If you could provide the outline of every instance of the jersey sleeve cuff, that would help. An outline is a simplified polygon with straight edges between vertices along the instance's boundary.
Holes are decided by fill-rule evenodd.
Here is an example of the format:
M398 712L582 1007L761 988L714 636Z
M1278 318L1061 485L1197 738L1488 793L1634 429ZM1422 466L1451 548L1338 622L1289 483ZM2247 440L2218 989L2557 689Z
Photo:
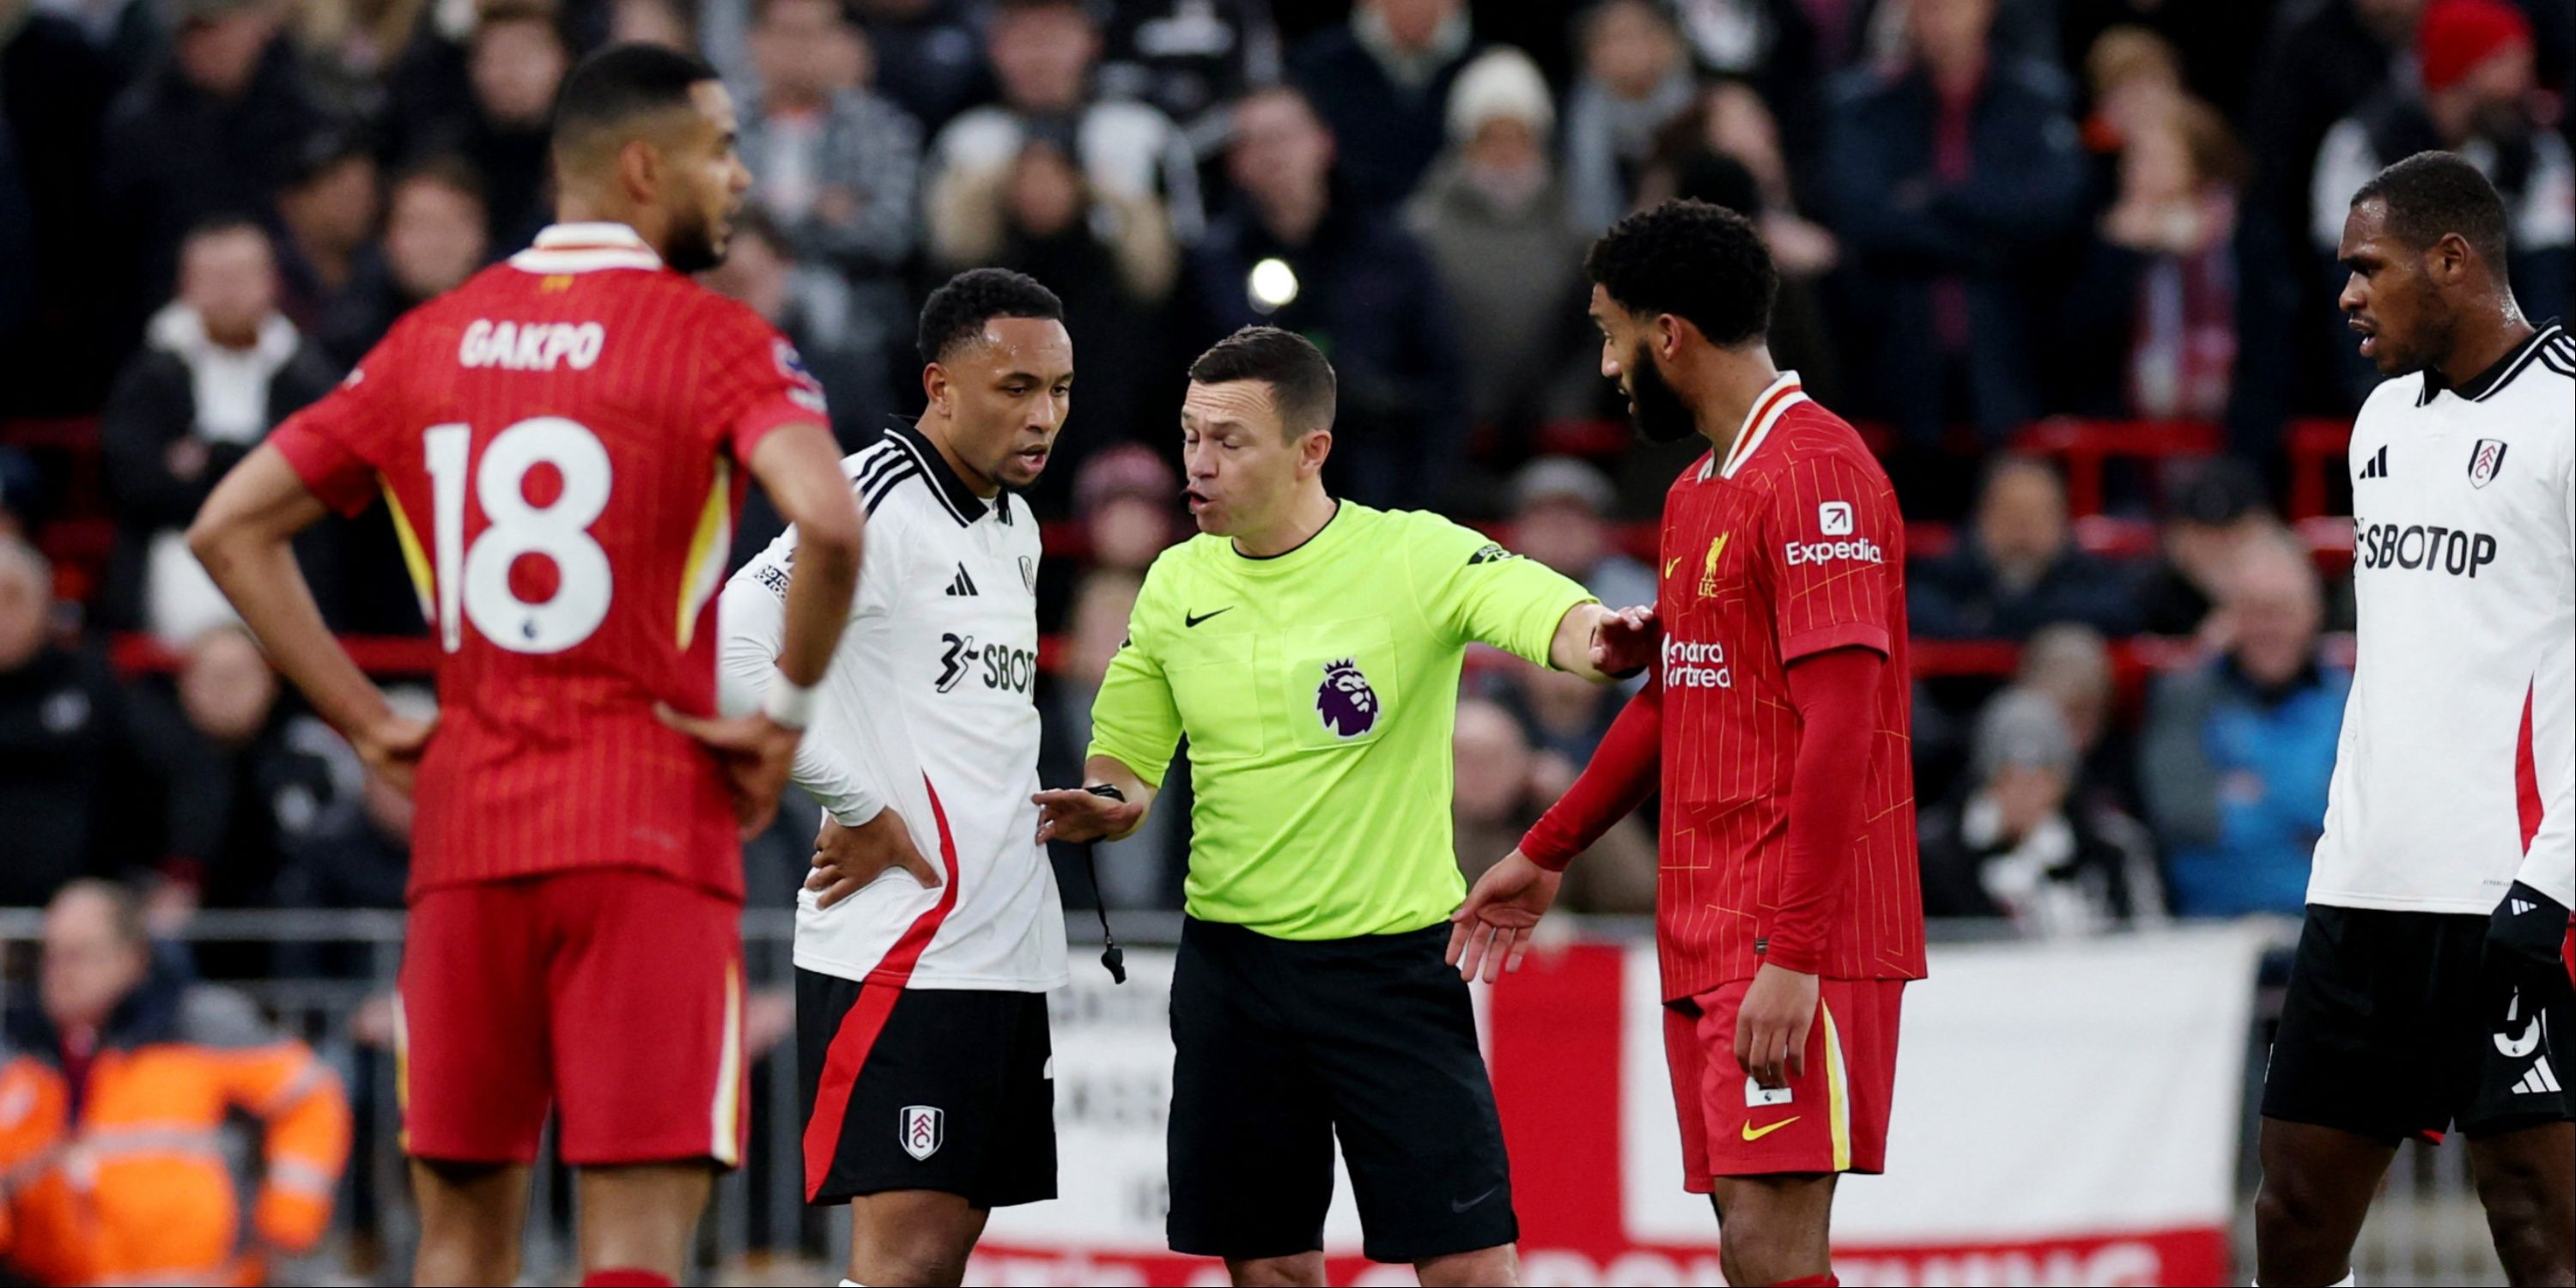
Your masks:
M784 394L755 406L736 420L728 439L731 453L735 460L747 465L761 440L777 429L794 424L830 425L827 414L802 404Z
M356 517L374 496L372 485L375 475L373 466L333 438L306 425L288 423L266 439L313 494L331 509L345 517Z
M1891 655L1891 637L1885 627L1873 622L1847 622L1816 628L1786 637L1782 640L1781 653L1783 664L1791 663L1806 657L1844 647L1866 647L1884 656Z
M1775 938L1764 949L1762 959L1764 963L1800 973L1813 975L1822 973L1824 966L1824 953L1818 948L1784 943Z

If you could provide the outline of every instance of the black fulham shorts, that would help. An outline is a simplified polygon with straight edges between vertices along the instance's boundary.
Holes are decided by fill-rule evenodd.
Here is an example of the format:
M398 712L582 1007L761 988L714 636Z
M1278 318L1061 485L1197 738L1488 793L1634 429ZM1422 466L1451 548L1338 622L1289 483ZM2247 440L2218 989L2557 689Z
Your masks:
M855 1196L898 1190L926 1190L957 1194L982 1210L1057 1197L1051 1044L1046 997L1043 993L898 988L857 982L801 969L797 969L797 1027L804 1114L805 1195L814 1206L844 1204Z
M2576 1118L2576 1098L2567 1089L2576 992L2564 970L2516 980L2488 974L2481 965L2487 917L2310 905L2306 916L2266 1077L2262 1113L2267 1118L2325 1126L2392 1143L2411 1137L2438 1139L2454 1125L2472 1138Z
M1332 1141L1338 1137L1363 1225L1365 1254L1379 1262L1410 1262L1513 1243L1518 1237L1506 1155L1491 1085L1477 1041L1468 987L1443 959L1451 928L1445 923L1401 934L1306 942L1275 939L1235 926L1190 919L1185 923L1170 999L1176 1055L1168 1138L1171 1248L1185 1254L1242 1259L1288 1256L1319 1250L1334 1181Z

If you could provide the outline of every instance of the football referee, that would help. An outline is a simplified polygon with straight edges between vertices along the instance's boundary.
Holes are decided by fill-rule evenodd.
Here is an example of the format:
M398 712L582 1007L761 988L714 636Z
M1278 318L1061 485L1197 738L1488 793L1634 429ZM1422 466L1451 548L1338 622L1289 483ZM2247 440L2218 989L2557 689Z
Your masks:
M1176 1053L1168 1142L1171 1248L1224 1259L1235 1284L1321 1285L1323 1224L1333 1182L1332 1137L1339 1135L1373 1261L1414 1263L1424 1285L1514 1283L1516 1229L1505 1149L1464 983L1444 962L1449 916L1464 894L1451 834L1452 730L1465 648L1476 641L1598 681L1649 662L1645 610L1610 613L1574 582L1434 514L1373 510L1329 495L1320 476L1334 442L1335 373L1315 346L1283 329L1239 330L1195 360L1182 415L1189 506L1202 533L1154 562L1095 704L1086 788L1040 792L1042 839L1118 839L1142 823L1181 736L1188 736L1195 792L1185 922L1170 1002Z

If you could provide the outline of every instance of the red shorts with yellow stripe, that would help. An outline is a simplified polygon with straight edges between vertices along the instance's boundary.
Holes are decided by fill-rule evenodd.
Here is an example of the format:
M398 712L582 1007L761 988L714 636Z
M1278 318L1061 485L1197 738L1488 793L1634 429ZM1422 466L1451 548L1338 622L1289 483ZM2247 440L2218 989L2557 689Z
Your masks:
M739 1163L745 1128L740 903L711 890L642 869L579 869L511 879L433 887L413 897L397 994L398 1081L406 1151L417 1158L455 1162L531 1163L550 1108L557 1112L559 1154L571 1166L589 1166L709 1160L728 1167Z
M1804 1072L1779 1089L1761 1089L1733 1055L1738 1009L1752 981L1740 980L1665 1007L1665 1041L1682 1141L1686 1191L1708 1193L1715 1177L1778 1174L1883 1171L1895 1069L1903 980L1825 980L1820 983L1820 1011L1805 1047Z

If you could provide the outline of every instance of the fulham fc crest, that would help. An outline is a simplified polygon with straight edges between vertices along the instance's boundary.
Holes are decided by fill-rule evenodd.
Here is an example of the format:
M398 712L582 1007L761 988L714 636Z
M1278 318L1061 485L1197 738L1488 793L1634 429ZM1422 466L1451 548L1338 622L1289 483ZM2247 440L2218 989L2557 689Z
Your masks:
M2473 487L2483 489L2498 475L2509 445L2499 440L2481 438L2475 444L2468 468L2468 477Z
M917 1160L926 1160L938 1151L944 1139L944 1112L936 1107L916 1105L905 1107L900 1111L899 1142L904 1151Z

